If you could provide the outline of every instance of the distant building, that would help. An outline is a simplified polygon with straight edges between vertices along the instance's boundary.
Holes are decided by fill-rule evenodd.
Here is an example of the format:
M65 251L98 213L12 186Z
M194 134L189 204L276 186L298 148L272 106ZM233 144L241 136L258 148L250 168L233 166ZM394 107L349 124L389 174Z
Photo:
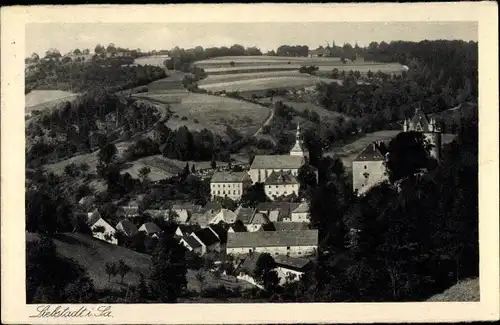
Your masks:
M96 199L95 196L91 195L90 196L86 196L81 198L78 203L81 210L87 211L94 208Z
M293 176L297 176L299 169L309 160L309 153L306 147L305 147L301 132L300 125L297 126L296 142L291 150L289 155L256 155L250 167L249 173L252 183L263 182L274 172L290 172Z
M233 211L226 209L221 209L219 213L217 213L209 223L212 224L218 224L221 222L228 224L232 224L236 221L237 217L237 216Z
M304 202L300 203L300 205L291 212L291 222L301 222L305 223L310 222L309 208L309 204L308 203L304 201Z
M125 219L121 221L116 225L116 230L119 231L120 231L126 236L131 237L137 234L138 233L138 229L135 224L128 219Z
M122 218L136 218L140 216L140 206L138 202L136 201L131 201L127 203L129 204L123 205L118 207L117 212L117 217Z
M280 279L280 285L283 285L288 282L292 282L299 281L301 277L305 272L309 271L312 267L312 263L309 259L299 258L288 256L282 255L273 256L276 264L276 270Z
M161 233L162 230L154 223L152 222L145 222L138 230L138 231L143 232L147 235L150 236L155 236L157 237L159 233Z
M435 158L439 162L441 157L442 137L441 131L436 122L434 118L428 118L421 108L417 108L413 117L413 118L404 120L403 131L406 132L414 131L415 132L421 132L425 138L432 146L430 153L431 157Z
M270 222L268 218L265 214L259 212L255 212L252 217L246 225L245 223L246 229L247 227L248 232L252 232L263 231L263 225L269 224Z
M270 222L291 222L291 215L292 211L296 209L300 205L299 203L285 202L265 202L257 204L256 211L265 214L268 218Z
M197 240L202 246L201 250L201 254L203 255L209 252L214 252L212 251L220 252L220 240L216 232L209 228L203 228L192 233L190 236Z
M237 216L237 220L241 221L244 224L248 224L252 218L254 213L254 209L252 208L246 208L240 205L234 212L235 212Z
M246 172L217 172L212 176L210 184L211 190L211 194L213 199L217 197L228 197L234 200L239 200L243 194L246 188L251 185L251 180Z
M194 252L200 255L204 254L203 253L203 246L198 240L191 236L185 236L180 239L180 244L190 251Z
M104 220L98 212L92 212L88 214L88 218L87 223L91 230L94 238L96 238L108 242L112 244L118 244L118 240L115 237L116 229L110 225L107 221Z
M267 252L274 256L280 254L297 257L300 256L308 256L316 254L318 243L318 230L303 230L301 231L266 231L248 232L228 233L227 248L227 255L238 255L256 252L262 253Z
M386 178L385 173L386 173L385 164L385 154L380 151L381 143L373 142L364 149L353 161L352 165L353 185L353 189L359 193L361 193L379 183Z
M298 195L299 188L300 184L295 176L290 172L285 172L281 171L277 172L273 171L266 180L264 184L264 188L266 196L272 200L276 199L277 197L289 195L293 194Z

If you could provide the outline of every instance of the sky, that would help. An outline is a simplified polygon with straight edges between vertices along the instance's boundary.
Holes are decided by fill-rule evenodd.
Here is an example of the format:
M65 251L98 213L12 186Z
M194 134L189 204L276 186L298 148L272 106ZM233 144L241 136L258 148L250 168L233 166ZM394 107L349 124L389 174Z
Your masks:
M199 45L205 48L215 46L230 46L234 44L240 44L244 46L257 46L262 52L274 49L281 45L306 45L313 49L334 41L337 46L347 42L353 45L357 42L359 46L364 46L373 41L377 42L398 40L413 41L445 39L450 40L459 39L467 41L478 39L478 26L476 22L454 22L325 22L271 23L267 22L251 23L111 23L106 24L88 23L34 23L26 25L26 57L34 52L42 54L50 48L56 48L63 54L77 48L82 49L89 48L92 52L97 44L107 45L112 42L117 46L133 49L139 48L144 51L165 49L169 50L176 46L183 48L191 48Z

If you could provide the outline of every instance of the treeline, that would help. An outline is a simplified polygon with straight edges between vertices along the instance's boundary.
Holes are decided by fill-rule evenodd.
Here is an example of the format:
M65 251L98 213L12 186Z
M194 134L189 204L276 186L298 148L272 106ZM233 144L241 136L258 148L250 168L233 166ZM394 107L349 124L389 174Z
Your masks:
M277 56L302 57L308 57L309 55L309 47L305 45L282 45L277 48L276 53Z
M54 60L40 61L34 70L25 76L25 87L27 90L40 89L55 89L76 92L84 92L95 89L106 89L110 92L114 92L147 84L155 80L167 77L164 69L156 66L122 66L122 59L105 59L98 61L94 60L91 62L83 64L72 62L67 62L64 64L58 60Z
M235 44L230 47L213 47L204 49L203 47L199 46L189 49L185 49L176 47L169 52L170 59L165 61L165 65L168 69L172 69L182 71L189 70L190 66L196 61L226 56L259 56L263 54L257 47L249 47L245 48L243 45Z

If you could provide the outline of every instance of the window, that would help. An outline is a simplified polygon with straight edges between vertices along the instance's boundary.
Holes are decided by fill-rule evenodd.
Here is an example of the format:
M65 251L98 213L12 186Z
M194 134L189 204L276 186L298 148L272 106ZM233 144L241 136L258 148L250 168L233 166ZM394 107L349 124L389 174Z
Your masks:
M290 250L290 246L287 246L287 250Z
M364 167L365 171L367 168L366 164Z
M233 190L233 195L237 194L236 193L236 190Z
M220 190L219 191L218 189L217 194L220 194Z

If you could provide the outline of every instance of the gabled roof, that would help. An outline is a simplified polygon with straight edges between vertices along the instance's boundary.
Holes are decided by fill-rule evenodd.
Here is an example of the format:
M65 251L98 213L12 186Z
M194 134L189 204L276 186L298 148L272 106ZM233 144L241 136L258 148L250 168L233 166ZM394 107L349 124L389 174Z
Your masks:
M268 231L228 233L227 249L228 248L276 247L291 246L318 246L318 230L300 230L298 231Z
M246 232L247 230L245 226L239 223L235 223L234 225L229 228L231 229L235 232Z
M311 261L307 259L301 258L292 257L279 254L281 255L278 255L273 257L277 265L277 266L298 271L302 271L308 267L311 263Z
M189 219L189 224L197 224L201 226L204 226L208 224L215 214L214 213L206 212L204 213L193 213Z
M289 218L291 214L291 211L295 210L299 205L299 203L285 202L262 202L257 205L256 210L257 211L269 214L273 211L279 211L279 216L277 221L281 221L285 218Z
M254 159L250 168L251 169L299 169L304 163L304 157L300 156L284 155L257 155Z
M268 218L263 214L259 212L258 212L254 214L249 223L250 224L266 224L270 222Z
M138 229L135 224L128 219L124 219L117 224L116 226L117 230L120 225L121 227L126 236L131 236L135 235L138 231Z
M210 246L220 242L219 238L216 235L212 230L208 228L204 228L196 231L192 234L196 235L201 242L206 246Z
M276 231L294 231L305 230L309 229L308 225L306 223L302 222L274 222L274 227Z
M194 249L202 247L201 243L197 242L199 241L194 238L195 237L190 236L186 236L182 238L192 249Z
M81 205L90 205L94 203L95 201L95 196L91 195L92 196L86 196L81 198L78 203Z
M215 215L213 219L218 218L223 219L220 221L226 222L224 223L230 224L234 223L236 220L237 216L233 211L226 209L221 209L220 212Z
M254 209L250 208L245 208L240 205L235 211L235 212L237 216L237 220L239 220L243 222L244 224L249 223L254 213Z
M257 261L261 254L257 252L252 252L251 254L247 254L242 263L241 262L237 268L236 267L235 273L237 274L241 272L246 273L251 276L253 276Z
M120 206L119 208L118 206L117 213L118 215L131 216L137 216L139 215L139 211L138 207Z
M375 143L371 143L353 160L356 161L382 161L385 159L384 155L380 152Z
M273 171L265 181L265 185L282 185L299 184L299 183L296 177L294 176L289 172L282 172L284 171L277 172Z
M219 239L221 243L226 243L227 241L227 232L225 228L219 225L211 225L207 228L211 229L211 231L215 233Z
M139 229L139 230L144 231L148 234L152 234L156 233L161 232L161 230L155 223L151 222L145 222Z
M415 111L415 115L411 118L410 122L409 129L413 131L418 131L417 128L418 124L420 124L421 130L425 132L425 131L429 131L430 127L429 120L422 109L418 107Z
M211 183L221 183L240 182L249 181L250 179L249 175L245 172L215 172L211 179Z
M309 211L309 204L306 202L302 202L298 207L293 210L292 209L292 213L308 213Z
M93 226L97 221L101 219L101 216L99 212L95 211L93 212L89 212L87 215L87 223L89 226Z
M164 209L161 210L159 209L156 210L150 209L143 211L143 214L148 215L152 217L157 218L159 217L164 218L168 216L168 210Z

